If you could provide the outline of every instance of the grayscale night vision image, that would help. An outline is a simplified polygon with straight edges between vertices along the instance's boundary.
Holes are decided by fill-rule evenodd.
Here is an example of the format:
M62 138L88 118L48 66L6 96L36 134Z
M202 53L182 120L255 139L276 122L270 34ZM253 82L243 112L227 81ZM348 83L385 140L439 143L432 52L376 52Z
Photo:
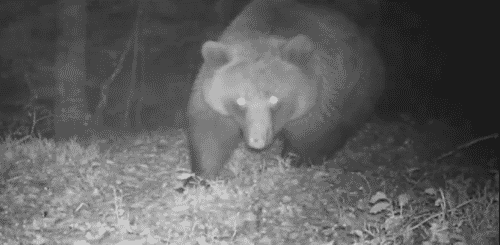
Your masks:
M499 190L498 155L500 148L496 75L493 6L478 3L372 0L8 0L0 1L0 244L10 244L309 244L465 244L480 245L499 244Z

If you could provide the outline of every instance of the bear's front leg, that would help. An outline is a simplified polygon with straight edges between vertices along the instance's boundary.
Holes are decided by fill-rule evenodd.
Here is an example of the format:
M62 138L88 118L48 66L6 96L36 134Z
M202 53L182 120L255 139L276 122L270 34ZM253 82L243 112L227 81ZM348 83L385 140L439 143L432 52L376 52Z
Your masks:
M240 131L238 125L232 118L224 117L213 111L198 114L191 118L190 135L190 150L192 171L199 176L208 179L215 179L219 174L222 168L227 162L235 149L240 139Z

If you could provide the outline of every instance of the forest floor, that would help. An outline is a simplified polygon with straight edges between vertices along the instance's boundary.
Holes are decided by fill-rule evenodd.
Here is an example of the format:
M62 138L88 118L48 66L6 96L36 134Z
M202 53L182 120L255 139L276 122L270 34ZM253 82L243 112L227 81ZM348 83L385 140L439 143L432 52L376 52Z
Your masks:
M182 130L165 130L130 136L109 137L85 147L74 141L55 143L51 140L30 138L21 142L7 137L0 146L0 244L259 244L498 244L499 218L499 188L498 157L483 151L476 152L473 145L484 144L480 140L454 148L417 130L411 125L398 123L378 124L372 122L359 131L334 158L329 160L322 166L298 168L290 167L290 158L279 157L279 142L264 154L249 153L243 146L239 147L226 167L224 180L201 182L190 173L185 134Z

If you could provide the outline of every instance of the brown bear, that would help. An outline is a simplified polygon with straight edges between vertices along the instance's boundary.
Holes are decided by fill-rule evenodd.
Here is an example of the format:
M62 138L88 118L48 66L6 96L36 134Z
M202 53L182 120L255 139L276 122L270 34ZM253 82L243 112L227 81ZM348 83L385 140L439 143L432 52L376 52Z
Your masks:
M340 148L357 127L362 124L373 108L374 102L383 87L383 66L376 51L369 40L359 32L355 25L339 12L310 9L292 0L256 0L249 4L222 34L218 41L208 41L201 46L204 61L193 87L188 110L189 116L189 130L188 135L191 157L192 171L202 177L212 179L216 177L243 137L248 147L259 151L271 145L277 136L282 136L284 143L284 152L293 151L303 158L317 163Z

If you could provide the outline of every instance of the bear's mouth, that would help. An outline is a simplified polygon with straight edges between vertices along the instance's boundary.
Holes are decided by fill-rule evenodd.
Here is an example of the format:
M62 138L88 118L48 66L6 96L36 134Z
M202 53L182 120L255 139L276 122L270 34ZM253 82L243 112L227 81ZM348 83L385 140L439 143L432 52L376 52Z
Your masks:
M270 148L272 144L269 144L264 147L260 149L253 148L248 145L248 143L245 144L245 145L248 150L253 153L261 153L265 151Z

